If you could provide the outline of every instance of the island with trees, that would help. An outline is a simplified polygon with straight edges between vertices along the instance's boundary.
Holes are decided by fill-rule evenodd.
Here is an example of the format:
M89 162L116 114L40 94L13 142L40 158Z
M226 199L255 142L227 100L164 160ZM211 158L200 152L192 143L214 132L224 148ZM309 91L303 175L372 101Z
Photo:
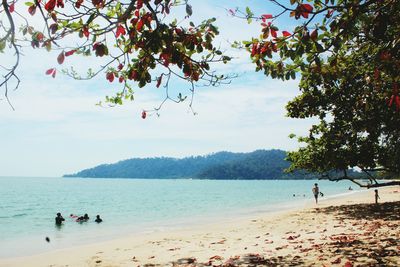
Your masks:
M80 171L75 174L64 175L64 177L110 178L147 178L170 179L184 178L203 179L223 179L227 180L246 179L274 180L275 179L314 179L318 176L307 173L298 171L293 173L288 173L284 171L290 166L289 162L285 160L286 152L282 150L257 150L253 152L244 153L220 152L204 156L197 156L187 157L180 159L168 157L148 158L136 158L124 160L113 164L104 164L91 168Z

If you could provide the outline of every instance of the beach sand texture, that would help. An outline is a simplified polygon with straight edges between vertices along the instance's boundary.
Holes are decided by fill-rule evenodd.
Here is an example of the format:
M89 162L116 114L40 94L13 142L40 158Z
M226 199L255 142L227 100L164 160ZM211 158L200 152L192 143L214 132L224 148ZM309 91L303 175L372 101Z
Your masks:
M248 218L229 219L199 226L193 226L177 230L132 236L105 242L55 251L28 257L0 260L0 266L8 267L17 266L50 266L54 267L65 266L73 267L86 266L106 267L117 266L347 266L400 266L400 186L379 188L380 204L375 206L373 189L336 198L321 200L318 205L311 202L304 209L254 215Z

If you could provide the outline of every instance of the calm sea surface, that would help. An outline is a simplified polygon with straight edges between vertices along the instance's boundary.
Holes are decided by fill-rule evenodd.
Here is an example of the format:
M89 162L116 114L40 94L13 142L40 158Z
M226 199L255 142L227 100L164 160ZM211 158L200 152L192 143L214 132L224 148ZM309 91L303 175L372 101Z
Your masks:
M351 182L335 182L306 180L252 181L182 180L140 179L92 179L70 178L31 178L1 177L0 182L0 258L29 255L46 251L121 237L127 234L160 231L192 224L210 222L218 219L252 215L262 212L275 211L303 205L312 201L311 188L316 181L327 198L340 194L347 193ZM89 213L90 222L79 224L69 217L70 213L80 215ZM55 227L54 220L57 212L61 212L66 220L62 227ZM103 219L103 223L97 225L93 220L98 213ZM50 238L50 243L45 241L46 236Z

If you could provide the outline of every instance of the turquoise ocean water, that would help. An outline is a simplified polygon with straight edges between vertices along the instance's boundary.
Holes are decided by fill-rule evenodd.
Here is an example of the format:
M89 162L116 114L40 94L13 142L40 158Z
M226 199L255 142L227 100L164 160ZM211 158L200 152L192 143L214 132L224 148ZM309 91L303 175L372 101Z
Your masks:
M233 218L271 211L276 211L313 202L311 188L316 181L327 198L348 193L348 186L355 186L349 182L337 182L306 180L264 180L246 181L242 180L228 181L207 180L115 179L49 178L35 178L1 177L0 182L0 258L30 255L52 250L117 238L129 234L166 230L193 224L206 223L228 218ZM81 215L88 213L90 217L90 222L80 224L68 217L71 213ZM62 227L55 227L54 220L57 212L61 212L66 220ZM96 214L100 214L104 221L100 225L93 222ZM50 237L50 243L45 241L45 237Z

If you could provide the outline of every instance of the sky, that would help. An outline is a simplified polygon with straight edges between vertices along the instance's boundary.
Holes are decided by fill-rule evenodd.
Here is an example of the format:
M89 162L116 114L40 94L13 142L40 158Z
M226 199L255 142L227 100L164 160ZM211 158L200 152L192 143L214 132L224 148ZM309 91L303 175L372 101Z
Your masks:
M160 116L150 116L144 120L140 117L142 110L157 107L164 97L164 91L152 85L144 88L135 88L135 100L113 108L100 107L95 105L107 95L111 95L117 90L101 75L89 81L76 81L59 73L55 79L43 74L47 69L56 65L57 53L25 48L18 72L22 82L18 90L9 93L9 97L15 109L14 111L1 96L0 101L0 176L26 176L57 177L75 172L104 163L112 163L134 157L156 157L160 156L181 157L214 153L219 151L248 152L258 149L274 149L293 150L299 146L296 140L287 138L290 133L306 134L310 121L286 118L285 106L288 101L298 94L298 80L282 82L268 78L261 73L256 73L247 53L243 51L232 49L229 44L235 40L245 40L260 34L259 22L248 25L245 21L230 16L225 9L250 6L256 14L274 13L277 9L267 1L204 1L192 0L194 22L201 18L216 17L221 34L217 41L227 54L235 57L229 65L217 67L223 73L235 73L240 75L229 84L216 87L199 87L196 91L193 107L196 115L191 112L187 102L176 104L168 101L160 112ZM74 57L71 64L81 69L99 64L96 58L84 58ZM177 82L174 90L185 93L187 85ZM2 55L0 61L12 60L13 55ZM289 21L281 20L281 24L290 27Z

